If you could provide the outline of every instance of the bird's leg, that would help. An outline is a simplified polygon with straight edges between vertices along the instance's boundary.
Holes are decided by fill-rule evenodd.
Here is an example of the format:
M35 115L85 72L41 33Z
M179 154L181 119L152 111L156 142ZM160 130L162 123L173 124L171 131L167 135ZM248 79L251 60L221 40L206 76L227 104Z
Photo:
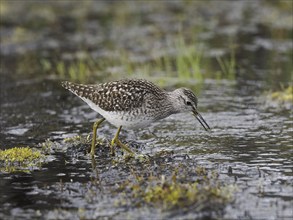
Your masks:
M103 118L101 119L100 119L94 123L93 128L93 133L92 144L90 153L93 157L95 153L96 138L96 134L98 126L106 119Z
M131 154L134 154L129 147L128 148L125 144L121 143L122 142L118 139L120 131L121 131L122 126L120 126L117 131L113 139L112 140L110 145L111 149L111 154L114 155L114 146L115 144L120 147L124 150Z

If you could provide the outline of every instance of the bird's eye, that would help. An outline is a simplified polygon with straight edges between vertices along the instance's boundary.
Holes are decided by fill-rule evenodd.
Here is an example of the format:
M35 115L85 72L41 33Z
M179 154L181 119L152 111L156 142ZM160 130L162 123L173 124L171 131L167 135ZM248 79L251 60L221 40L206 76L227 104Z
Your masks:
M192 105L190 101L186 101L186 105L191 106Z

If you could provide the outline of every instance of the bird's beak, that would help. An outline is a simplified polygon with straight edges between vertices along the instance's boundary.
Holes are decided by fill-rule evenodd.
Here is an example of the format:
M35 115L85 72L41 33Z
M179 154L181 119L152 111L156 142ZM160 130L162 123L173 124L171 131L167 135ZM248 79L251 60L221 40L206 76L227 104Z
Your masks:
M206 131L210 130L210 128L206 121L204 119L197 110L196 108L193 108L192 112L193 114L203 127Z

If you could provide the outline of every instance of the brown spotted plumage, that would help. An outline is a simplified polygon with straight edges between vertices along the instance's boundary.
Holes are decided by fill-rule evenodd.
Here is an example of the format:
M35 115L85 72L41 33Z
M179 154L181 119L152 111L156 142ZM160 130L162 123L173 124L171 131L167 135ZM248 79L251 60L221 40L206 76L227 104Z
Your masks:
M62 86L78 96L89 99L95 104L101 108L106 111L127 111L142 107L146 100L146 97L150 97L154 99L162 100L165 96L165 92L152 83L148 81L144 80L127 80L115 81L102 84L94 85L86 85L78 84L70 82L62 82Z
M111 143L111 147L115 143L127 151L132 152L129 148L121 143L118 139L119 132L122 126L126 128L133 129L142 128L147 126L151 123L160 119L165 118L172 114L184 112L192 112L200 123L206 130L210 129L208 125L197 110L197 98L191 90L184 88L180 88L170 92L168 92L158 87L154 84L146 80L134 79L125 79L101 84L91 85L86 85L69 82L62 82L62 86L70 91L86 102L89 106L103 117L99 122L95 123L93 131L93 137L96 137L96 130L99 124L105 119L115 126L119 128L117 133ZM91 153L94 155L95 143L95 138L93 138Z
M92 108L103 116L107 120L114 125L118 127L123 126L130 128L137 128L146 126L150 123L168 116L175 113L190 111L197 115L199 115L197 111L197 98L191 90L184 88L177 89L171 92L163 90L151 82L146 80L136 79L124 79L126 80L115 81L101 84L91 85L86 85L69 82L62 82L62 86L69 90L87 103ZM201 117L200 119L204 123L206 129L208 126Z

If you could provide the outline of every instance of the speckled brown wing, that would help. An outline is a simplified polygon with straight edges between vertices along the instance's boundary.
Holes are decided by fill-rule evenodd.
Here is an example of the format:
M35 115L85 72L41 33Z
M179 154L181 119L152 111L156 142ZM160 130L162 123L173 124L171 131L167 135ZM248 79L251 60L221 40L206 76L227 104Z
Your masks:
M63 82L62 86L72 92L77 96L91 100L95 104L101 108L106 111L128 111L132 109L139 108L144 104L144 97L149 94L152 94L154 99L157 97L159 98L163 92L159 87L150 82L145 80L140 80L133 79L129 80L125 80L115 81L107 83L94 85L85 85L68 82Z

